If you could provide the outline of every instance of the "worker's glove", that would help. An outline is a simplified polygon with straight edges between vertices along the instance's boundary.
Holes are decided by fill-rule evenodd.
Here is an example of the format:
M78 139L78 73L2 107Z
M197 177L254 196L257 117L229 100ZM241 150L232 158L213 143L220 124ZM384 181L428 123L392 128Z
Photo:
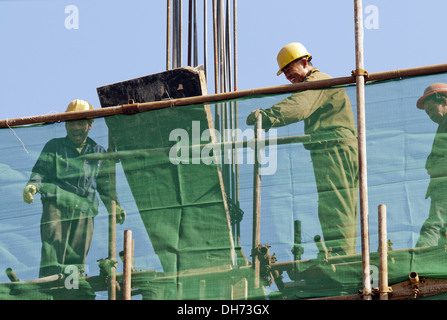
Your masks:
M123 224L126 218L126 213L121 206L117 204L116 207L116 220L119 224Z
M261 128L265 130L265 132L268 132L270 128L271 128L279 121L276 119L271 119L263 109L259 109L252 111L246 120L247 125L254 125L256 122L259 115L260 113L262 116L262 124Z
M247 125L254 125L256 122L257 118L260 113L262 113L263 116L265 116L265 112L263 110L259 109L251 112L249 116L247 117L246 122Z
M23 193L23 199L26 203L31 204L34 200L33 195L37 193L37 188L35 185L29 184L24 188Z

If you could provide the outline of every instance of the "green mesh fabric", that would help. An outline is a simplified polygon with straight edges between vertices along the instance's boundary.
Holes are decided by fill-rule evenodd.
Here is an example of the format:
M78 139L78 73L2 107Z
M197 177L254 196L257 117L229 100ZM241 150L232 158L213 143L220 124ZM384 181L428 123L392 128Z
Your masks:
M104 179L110 200L114 198L127 214L124 223L116 225L117 253L123 251L123 230L131 230L134 240L132 286L133 299L240 299L249 298L296 299L354 294L362 287L362 265L357 183L351 174L357 172L355 132L354 139L343 130L330 128L316 138L310 124L297 116L293 108L280 111L270 108L286 99L298 102L303 97L281 94L252 97L213 104L177 107L95 119L89 137L107 150L112 136L119 148L113 152L93 152L74 159L83 166L66 166L77 169L69 172L70 178L85 182L85 170L93 170L104 161ZM1 129L0 186L0 270L0 299L108 299L108 279L109 215L101 195L97 195L97 213L84 216L72 208L81 196L79 189L73 199L64 192L64 210L53 211L61 217L50 220L62 228L53 235L41 233L48 221L43 218L48 194L37 193L32 204L23 202L22 193L47 142L52 139L66 137L65 123L61 122ZM387 236L389 240L388 275L390 286L408 280L410 272L417 272L421 278L447 279L444 238L436 234L432 244L418 245L421 231L435 203L442 217L442 200L434 201L437 196L425 197L431 179L425 167L438 127L423 111L416 108L416 102L429 84L447 81L447 75L439 74L391 81L368 83L366 87L366 134L371 272L372 287L377 288L379 279L377 207L383 203L387 208ZM262 108L267 130L262 137L278 141L262 149L260 249L253 251L253 145L240 146L234 156L230 147L210 144L233 139L251 141L254 126L245 124L249 113ZM355 85L309 92L315 98L342 96L351 104L344 107L352 113L353 119L338 118L337 123L346 119L356 129L356 112ZM330 173L340 169L336 163L343 163L351 173L343 178L352 177L352 188L340 190L338 181L331 190L320 188L315 179L336 181ZM260 262L260 288L255 285L256 275L251 263L257 251ZM283 143L281 138L310 135L310 141ZM117 257L117 282L122 282L123 262ZM355 224L345 223L347 214L354 207ZM326 153L321 147L332 146L342 144L334 152ZM42 267L52 267L54 271L39 276ZM442 193L443 182L437 184L437 194ZM11 273L12 269L19 281L11 281ZM134 123L140 123L141 130L135 130ZM90 187L96 190L102 188L95 184ZM80 252L73 243L84 248Z

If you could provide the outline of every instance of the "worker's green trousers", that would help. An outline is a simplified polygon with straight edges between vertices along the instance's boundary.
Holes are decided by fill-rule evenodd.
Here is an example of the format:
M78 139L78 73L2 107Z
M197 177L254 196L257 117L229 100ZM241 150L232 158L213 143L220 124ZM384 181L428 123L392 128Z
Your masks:
M352 139L352 143L333 144L332 146L322 145L311 149L311 155L319 198L318 201L318 214L323 234L325 244L328 249L332 248L332 254L342 255L351 254L355 254L355 249L357 233L358 205L358 156L356 140Z
M437 246L439 241L441 237L441 229L446 228L447 216L447 197L446 199L447 183L443 183L436 186L430 193L431 202L429 214L422 227L420 232L420 236L417 242L416 247Z
M43 203L43 213L41 221L41 236L42 242L41 263L39 277L43 277L55 274L64 273L67 266L76 267L80 272L84 268L88 251L92 240L93 232L93 217L79 218L79 214L75 216L72 209L68 209L58 208L54 203Z

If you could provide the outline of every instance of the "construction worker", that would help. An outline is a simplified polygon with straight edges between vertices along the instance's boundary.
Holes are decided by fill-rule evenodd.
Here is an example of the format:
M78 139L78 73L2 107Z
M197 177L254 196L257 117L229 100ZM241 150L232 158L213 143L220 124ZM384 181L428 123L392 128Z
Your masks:
M104 153L105 149L87 136L95 120L92 119L65 121L66 137L52 139L46 143L32 170L30 178L23 192L23 198L26 203L33 203L35 193L40 193L43 209L41 221L41 238L42 242L41 261L39 277L43 277L55 274L64 273L67 266L76 266L81 273L84 268L86 259L93 235L93 221L98 212L98 199L96 191L107 208L111 213L111 200L117 201L116 193L111 191L115 188L109 184L109 165L104 161L99 160L93 161L84 159L79 156L95 153ZM91 110L93 108L90 103L82 100L74 100L68 105L66 112ZM117 204L117 221L123 223L125 216L124 210Z
M262 114L262 128L268 130L272 127L284 126L304 120L304 133L311 136L311 142L303 145L310 152L318 194L318 214L326 247L332 249L332 254L341 255L355 254L355 247L357 234L358 200L358 145L354 117L349 98L343 88L330 88L318 90L307 90L295 93L267 109L259 109L252 112L248 117L246 121L248 125L253 125L258 115ZM313 67L311 62L312 56L302 44L296 42L285 45L279 52L277 58L279 69L277 75L284 73L285 77L292 83L308 82L332 78Z
M429 214L422 227L420 232L420 236L415 247L433 246L437 246L441 236L441 229L446 228L447 214L447 199L445 195L447 188L447 116L447 84L443 83L434 83L426 88L422 97L417 100L417 108L424 110L432 121L439 125L433 142L431 152L427 159L425 167L430 177L430 181L426 193L426 200L429 196L431 199Z

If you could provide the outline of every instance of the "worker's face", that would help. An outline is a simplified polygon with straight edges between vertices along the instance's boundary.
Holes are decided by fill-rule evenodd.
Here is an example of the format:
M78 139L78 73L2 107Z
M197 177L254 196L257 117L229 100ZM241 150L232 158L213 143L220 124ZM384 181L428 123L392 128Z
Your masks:
M66 126L67 136L72 143L77 147L82 145L86 140L89 132L92 127L93 121L88 119L84 119L80 120L74 120L66 121L65 126Z
M447 98L444 97L442 100L435 100L427 99L424 103L424 108L426 112L432 121L439 124L444 116L445 115L447 114Z
M296 83L303 82L308 72L307 68L308 64L306 59L299 59L301 60L297 60L293 61L284 67L282 70L286 78L292 83Z

